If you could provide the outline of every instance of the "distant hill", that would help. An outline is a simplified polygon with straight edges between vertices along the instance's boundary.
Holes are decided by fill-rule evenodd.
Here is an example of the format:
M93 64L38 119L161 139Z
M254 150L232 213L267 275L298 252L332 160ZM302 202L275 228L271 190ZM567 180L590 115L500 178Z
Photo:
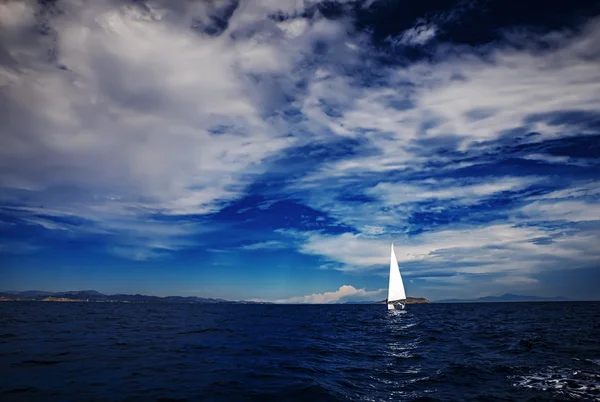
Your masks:
M268 304L264 303L245 301L230 301L222 299L212 298L206 298L191 296L187 297L181 296L170 296L162 297L137 294L133 295L125 294L106 295L94 290L70 291L60 292L35 291L11 292L0 292L0 300L7 301L54 301L61 302L68 301L91 302L118 302L141 303L175 303L198 304L214 304L218 303L239 304Z
M104 296L103 294L97 291L93 290L82 290L80 291L70 291L64 292L64 294L75 295L84 294L90 296L88 295L97 296Z
M508 293L501 296L489 296L473 299L446 299L435 301L433 303L480 303L487 302L485 303L502 302L524 302L547 301L568 301L569 299L565 297L550 297L552 298L544 297L533 296L517 295Z
M216 298L206 298L191 296L168 296L162 297L137 294L121 294L107 295L94 290L81 290L75 291L53 292L33 290L18 292L0 292L0 301L30 301L63 302L112 302L135 303L189 304L274 304L267 302L239 301L232 301ZM410 304L429 303L429 299L421 298L408 297L405 304ZM385 301L359 301L355 302L349 301L343 304L385 304Z

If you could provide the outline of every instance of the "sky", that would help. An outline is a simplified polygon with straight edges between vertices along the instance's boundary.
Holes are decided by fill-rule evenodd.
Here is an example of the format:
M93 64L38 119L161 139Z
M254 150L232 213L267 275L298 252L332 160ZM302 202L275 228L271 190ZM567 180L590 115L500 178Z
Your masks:
M513 293L540 296L564 296L580 300L600 299L600 51L600 5L592 1L327 1L306 0L198 1L57 0L59 1L0 1L0 290L65 290L94 289L101 292L193 296L300 303L325 303L386 299L390 244L393 240L408 296L437 300Z

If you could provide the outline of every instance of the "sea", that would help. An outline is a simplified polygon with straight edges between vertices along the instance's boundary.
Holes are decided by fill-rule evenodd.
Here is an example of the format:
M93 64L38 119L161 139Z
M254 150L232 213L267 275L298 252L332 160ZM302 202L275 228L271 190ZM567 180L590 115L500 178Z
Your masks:
M600 302L503 303L407 305L406 310L388 312L384 305L291 305L4 302L0 304L0 401L414 401L518 401L579 400L600 401Z

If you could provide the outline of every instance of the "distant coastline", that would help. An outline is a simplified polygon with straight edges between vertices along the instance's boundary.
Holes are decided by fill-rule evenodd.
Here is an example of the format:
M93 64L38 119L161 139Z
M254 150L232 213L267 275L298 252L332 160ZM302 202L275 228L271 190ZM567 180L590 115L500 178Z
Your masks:
M512 302L538 302L561 301L570 301L570 299L563 297L540 297L536 296L518 295L509 293L499 296L489 296L472 299L446 299L434 301L434 303L489 303Z
M55 292L32 290L19 292L0 292L0 302L23 301L55 302L72 303L83 303L87 302L100 303L149 303L172 304L276 304L271 302L241 301L233 301L217 298L207 298L192 296L163 296L165 297L136 294L132 295L128 294L123 294L107 295L94 290ZM405 304L416 304L431 303L426 298L408 297ZM354 302L350 301L330 304L386 304L385 300L381 301L358 301Z
M0 302L21 301L62 302L71 303L75 302L114 303L149 303L172 304L277 304L272 302L262 301L233 301L217 298L207 298L192 296L156 296L137 294L121 294L107 295L94 290L55 292L31 290L27 291L10 291L0 292ZM426 304L433 303L437 304L450 303L491 303L514 302L553 302L576 301L565 297L543 297L512 294L508 293L500 296L489 296L471 299L460 299L456 298L431 301L421 297L407 297L405 304ZM380 301L349 301L327 304L385 304L386 300Z
M122 294L108 295L92 290L57 292L38 291L11 292L0 292L0 301L30 301L53 302L81 302L108 303L138 303L189 304L272 304L267 302L239 301L231 301L215 298L206 298L191 296L167 296L163 297L137 294L132 295L128 294Z

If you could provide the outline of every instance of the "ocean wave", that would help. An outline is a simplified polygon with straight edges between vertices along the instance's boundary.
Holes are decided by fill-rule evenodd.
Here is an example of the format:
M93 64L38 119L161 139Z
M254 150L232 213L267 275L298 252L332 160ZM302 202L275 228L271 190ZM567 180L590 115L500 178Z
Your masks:
M582 371L563 368L549 367L548 369L535 372L527 375L517 376L513 377L514 387L519 387L539 390L547 393L554 398L560 397L581 398L592 398L600 400L600 375L596 373Z

